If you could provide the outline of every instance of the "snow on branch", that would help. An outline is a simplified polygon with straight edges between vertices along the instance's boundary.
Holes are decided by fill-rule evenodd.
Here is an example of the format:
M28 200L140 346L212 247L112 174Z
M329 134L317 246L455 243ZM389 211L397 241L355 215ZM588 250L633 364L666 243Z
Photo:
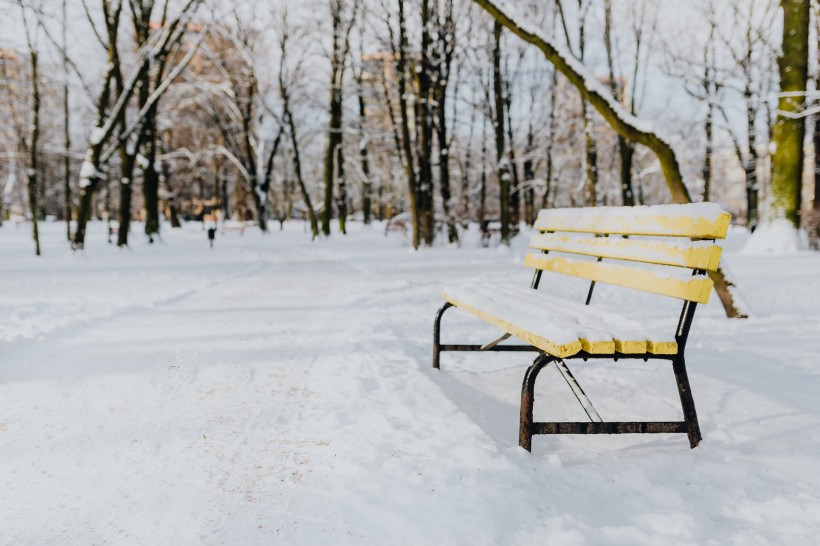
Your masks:
M585 100L589 102L605 119L617 133L627 139L644 145L651 149L659 159L665 178L673 199L677 203L690 203L691 199L682 177L677 159L671 145L664 139L653 131L650 125L630 114L617 102L611 94L586 68L582 63L566 52L538 28L532 25L506 0L473 0L500 23L523 40L539 48L545 56L576 88Z
M150 109L165 92L187 66L191 61L210 30L210 27L206 26L200 34L197 40L188 50L183 58L163 80L161 84L155 89L141 109L137 113L134 120L129 124L119 137L119 141L127 139L135 132L142 122ZM102 156L101 161L105 161L115 152L115 147L113 146Z
M189 0L176 18L167 23L159 33L140 49L135 66L124 84L123 88L109 114L103 124L99 125L100 129L97 134L98 142L91 144L95 146L108 141L127 106L140 80L142 70L156 57L169 51L172 45L179 42L185 34L186 30L185 22L190 15L190 10L199 4L199 0ZM101 161L107 160L113 152L110 148ZM127 138L127 134L120 137ZM109 70L114 69L109 65Z

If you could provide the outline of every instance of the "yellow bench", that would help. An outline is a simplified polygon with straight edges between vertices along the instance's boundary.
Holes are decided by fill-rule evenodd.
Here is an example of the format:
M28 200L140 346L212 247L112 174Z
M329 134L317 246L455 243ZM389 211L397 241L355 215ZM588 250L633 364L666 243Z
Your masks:
M702 439L685 367L684 351L697 304L708 302L713 285L706 273L718 268L722 249L713 242L726 236L732 216L713 203L684 205L663 205L648 207L609 207L541 210L535 226L538 233L532 239L523 264L535 270L530 288L474 284L446 289L444 296L446 302L435 317L433 366L439 369L441 351L536 351L540 354L526 372L522 387L519 444L530 451L533 434L687 433L692 448ZM684 420L667 422L604 422L564 362L570 358L615 359L623 358L670 361L676 378ZM682 300L683 305L675 332L658 331L656 326L643 324L633 318L588 306L597 282L630 288ZM555 364L589 417L590 422L533 422L534 385L539 372L550 363ZM499 338L485 345L441 344L441 321L443 313L450 307L457 307L497 327L505 333ZM538 290L544 270L591 280L585 303L570 300ZM502 344L510 336L523 340L526 344Z

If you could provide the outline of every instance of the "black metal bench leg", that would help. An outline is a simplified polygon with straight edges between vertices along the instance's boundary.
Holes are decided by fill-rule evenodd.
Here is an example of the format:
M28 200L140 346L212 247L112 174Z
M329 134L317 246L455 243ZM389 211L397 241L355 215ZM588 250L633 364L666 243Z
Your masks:
M673 361L673 368L678 388L684 417L688 428L688 436L691 448L696 447L702 439L693 398L685 366L685 358L681 355Z
M522 386L520 414L519 446L530 452L533 433L533 419L534 389L536 380L538 375L543 368L553 360L553 357L545 354L541 354L528 369L525 374Z
M447 301L438 311L435 318L434 327L434 336L433 359L433 369L440 369L440 345L441 347L440 339L441 321L443 313L449 308L454 306Z

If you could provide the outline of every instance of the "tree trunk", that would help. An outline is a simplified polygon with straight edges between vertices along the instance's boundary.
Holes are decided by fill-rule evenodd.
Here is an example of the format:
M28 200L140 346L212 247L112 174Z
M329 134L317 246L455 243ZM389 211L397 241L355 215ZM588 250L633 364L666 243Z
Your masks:
M179 213L175 197L171 196L169 200L169 209L171 228L181 228L181 222L179 218Z
M706 202L710 200L710 195L712 176L713 135L713 125L714 103L710 97L707 106L707 114L705 124L706 144L702 171L704 182L702 201Z
M813 141L815 153L814 168L814 187L813 210L820 210L820 116L816 115L814 121Z
M32 230L32 237L35 244L35 255L40 257L41 253L39 235L39 228L38 217L39 213L38 190L38 178L35 169L29 169L27 173L27 186L29 203L29 207L31 212Z
M448 138L446 114L446 85L443 86L439 85L437 105L438 118L437 129L437 137L439 148L439 180L443 211L444 217L447 224L448 238L448 242L452 244L457 243L459 238L452 212L453 203L451 203L452 197L450 183L450 170L449 166L450 156L448 146Z
M814 185L813 208L816 211L820 211L820 114L815 114L814 119L813 146L814 144ZM816 45L819 57L820 55L820 9L815 8L815 33L817 41ZM820 66L818 66L815 78L815 90L820 92Z
M515 149L511 115L512 91L510 83L505 83L506 92L504 96L505 116L508 147L507 145L509 160L509 171L511 175L510 192L510 219L513 235L518 233L521 216L521 197L520 190L521 186Z
M160 229L159 212L159 174L156 168L156 155L157 141L155 112L147 116L145 124L143 153L145 160L142 165L143 181L142 187L145 216L145 223L144 230L149 239L150 244L154 242L154 235L159 233Z
M757 174L758 158L758 154L756 146L756 122L757 114L753 99L749 81L747 80L744 92L744 97L746 102L747 118L747 144L748 150L745 160L741 158L745 174L746 186L747 210L747 224L750 231L754 231L759 221L759 192Z
M545 189L542 199L541 208L549 208L549 198L552 187L554 164L553 152L555 139L556 125L557 80L558 72L554 67L552 74L552 78L550 90L550 108L548 125L549 129L547 138L548 138L545 154L546 158Z
M346 234L347 204L347 194L346 181L344 167L344 161L343 148L341 145L337 148L336 159L336 176L339 183L337 200L336 204L339 218L339 226L341 234Z
M368 153L368 145L366 129L366 107L361 80L360 77L358 84L359 90L358 97L360 125L360 143L359 147L361 167L364 179L362 191L362 199L363 219L364 225L370 225L372 218L372 183L370 177L370 169Z
M145 213L145 232L149 239L150 244L154 242L154 235L159 233L160 229L159 216L159 198L158 194L159 186L159 174L157 171L154 160L146 158L147 162L143 168L143 194Z
M496 155L497 169L500 188L501 244L510 245L511 233L511 221L510 202L511 184L510 167L506 152L505 135L505 109L501 65L501 48L502 22L496 21L494 25L493 62L493 87L495 114L493 121L495 133Z
M120 198L120 202L118 214L118 220L119 224L117 245L121 247L128 245L128 235L130 231L130 227L133 178L136 154L136 150L124 150L121 154Z
M415 172L415 161L413 156L407 108L407 77L408 66L407 55L409 47L406 32L406 24L404 12L405 0L398 0L399 32L399 43L397 68L399 92L399 105L401 124L401 137L405 160L405 168L408 186L408 198L413 228L412 243L414 248L418 249L421 241L420 232L420 214L418 200L418 185Z
M127 246L130 227L134 173L136 165L136 156L139 151L148 126L145 122L141 124L135 134L129 137L124 134L127 126L125 112L120 119L121 132L119 149L120 159L120 204L118 214L118 220L119 224L117 245L120 247ZM139 74L140 84L137 91L137 103L141 109L147 102L150 91L150 72L148 63L144 63L140 69ZM132 13L136 34L136 41L138 45L143 44L148 40L147 25L143 25L137 13ZM115 77L118 95L123 95L124 89L121 74ZM117 66L117 71L121 70Z
M452 244L458 242L459 238L454 211L456 205L452 200L450 163L449 136L447 116L447 93L450 81L450 74L456 39L455 24L453 17L453 0L446 0L443 19L439 16L435 17L437 29L435 48L437 53L435 68L435 83L433 93L435 108L437 114L436 133L439 149L439 182L442 201L443 214L447 229L448 242Z
M62 22L63 67L65 80L63 87L63 121L64 155L63 159L64 191L64 211L66 222L66 235L68 240L71 241L71 228L70 228L72 216L70 173L70 150L71 146L70 129L69 90L68 80L67 31L67 19L66 0L62 0Z
M443 214L447 225L448 242L452 244L458 242L458 233L452 211L453 207L450 180L450 160L446 113L446 94L447 84L440 81L437 86L436 96L438 118L437 127L437 139L439 147L439 182L442 201ZM443 75L439 75L440 80Z
M431 56L432 42L430 30L433 23L430 7L430 0L421 0L421 64L420 69L416 71L419 91L419 100L416 104L417 108L417 125L418 129L417 150L419 171L418 182L418 194L417 205L419 209L419 219L421 242L426 246L432 246L435 235L432 164L433 118L432 97L432 83L431 78L434 68Z
M77 228L74 234L72 242L72 248L77 249L82 249L84 245L86 226L91 217L94 193L101 179L96 173L85 177L81 175L79 183L78 194L79 202L77 214ZM84 162L84 165L93 165L93 162Z
M288 125L293 151L293 157L294 169L297 180L309 217L312 233L313 240L319 236L319 227L316 215L311 202L302 174L302 169L299 150L298 140L296 135L295 126L287 100L283 100L284 104L283 107L285 120Z
M532 226L535 220L534 199L534 190L532 185L535 177L534 167L534 163L532 155L534 152L534 134L531 120L530 122L527 135L527 145L525 153L526 158L523 165L523 169L524 181L526 185L526 189L524 192L524 216L527 226Z
M597 185L598 181L597 152L593 131L593 122L589 114L586 100L582 104L582 111L583 129L585 148L585 156L584 160L586 177L587 179L584 194L584 201L586 206L593 207L597 205Z
M32 234L35 245L35 256L41 256L38 219L39 213L39 200L38 175L40 123L40 111L41 103L39 81L38 52L30 50L32 77L32 113L31 136L29 165L27 171L27 180L29 203L32 219Z
M634 146L623 137L618 135L618 147L620 162L620 183L623 206L635 206L635 199L632 178L632 166L634 151Z
M804 158L803 141L805 126L805 117L792 118L788 115L798 113L804 102L808 71L808 35L810 2L806 0L780 0L784 15L782 47L782 53L778 60L781 95L778 102L778 115L772 131L772 146L774 150L772 157L771 192L771 221L785 219L797 230L800 226L800 217L803 162Z
M123 88L120 60L117 47L120 24L120 19L123 3L115 5L102 1L103 15L106 31L107 64L100 94L97 101L95 123L80 172L78 188L79 204L77 214L77 229L74 234L72 248L76 250L84 247L87 222L91 219L95 191L102 180L101 169L103 144L110 138L115 128L120 126L128 101L122 96ZM117 100L114 108L109 112L113 86L117 92ZM109 210L109 195L106 195L106 209ZM133 93L134 87L130 87L129 93ZM110 193L110 186L105 190Z
M485 228L486 214L486 193L487 171L486 167L487 149L487 116L484 116L482 126L481 164L480 186L479 193L479 200L478 221L479 225L482 230Z
M343 100L342 91L344 68L344 41L342 25L342 8L340 0L331 0L332 39L330 100L330 118L328 132L328 141L324 164L324 208L322 212L322 233L326 236L330 235L330 224L333 214L333 201L335 181L334 176L336 172L335 165L342 144ZM340 218L340 225L344 223L344 219Z

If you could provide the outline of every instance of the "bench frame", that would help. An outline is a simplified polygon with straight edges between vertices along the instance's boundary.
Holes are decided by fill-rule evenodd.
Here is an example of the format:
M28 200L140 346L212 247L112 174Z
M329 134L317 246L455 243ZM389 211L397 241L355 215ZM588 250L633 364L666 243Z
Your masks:
M615 352L608 354L593 354L582 351L562 359L549 354L534 346L526 344L499 345L508 335L485 345L459 344L441 344L441 322L444 312L454 305L447 301L435 315L434 328L433 367L440 370L440 355L442 351L482 352L486 351L505 352L536 352L540 353L524 375L521 393L519 436L519 446L531 452L533 434L613 434L636 433L687 433L691 449L696 447L702 439L696 411L686 370L684 353L697 305L694 301L684 301L675 335L678 346L677 354L670 355L647 353L631 354ZM593 408L594 417L588 409L591 404L564 362L565 359L607 359L616 361L622 359L664 360L671 361L678 389L684 421L644 421L630 422L618 421L602 422ZM537 376L549 363L555 363L590 418L590 422L533 422L534 393ZM536 269L531 285L531 289L538 289L543 271ZM592 280L586 301L589 305L596 282ZM706 271L695 269L692 275L706 275Z

